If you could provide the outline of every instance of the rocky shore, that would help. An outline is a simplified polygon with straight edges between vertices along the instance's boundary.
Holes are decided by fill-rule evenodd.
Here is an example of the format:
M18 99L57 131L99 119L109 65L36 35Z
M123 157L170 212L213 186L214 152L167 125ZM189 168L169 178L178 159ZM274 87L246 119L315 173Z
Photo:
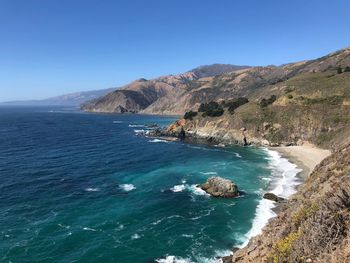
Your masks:
M342 146L332 154L330 150L321 149L307 142L300 142L300 145L291 145L287 146L282 144L272 145L261 140L250 140L244 140L246 132L243 128L237 136L241 138L226 136L231 130L223 134L215 130L210 133L191 132L186 125L186 120L179 120L166 129L154 131L150 136L164 136L181 140L192 143L203 143L223 146L232 144L264 146L275 146L270 149L276 150L283 156L303 169L299 176L305 182L298 188L298 192L287 200L283 200L273 196L267 196L268 199L283 202L278 207L278 216L270 220L263 230L262 234L251 239L246 247L240 249L234 248L231 256L222 259L224 263L233 262L345 262L350 259L350 252L346 248L350 241L347 237L350 232L350 227L348 223L350 218L350 204L348 200L350 196L350 162L350 145Z
M350 240L349 238L350 228L349 224L350 214L350 143L346 146L341 148L318 164L305 182L299 189L298 193L292 196L282 208L280 212L276 218L272 219L264 229L262 234L252 239L247 246L242 249L235 251L232 256L224 258L224 262L349 262L350 256L349 244Z

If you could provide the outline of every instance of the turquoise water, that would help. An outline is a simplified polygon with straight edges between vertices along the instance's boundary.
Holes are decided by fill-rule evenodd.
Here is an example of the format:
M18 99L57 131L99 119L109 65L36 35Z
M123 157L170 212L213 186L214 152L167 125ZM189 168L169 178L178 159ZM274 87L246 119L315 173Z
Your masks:
M234 246L241 245L246 239L246 235L251 228L257 207L261 199L261 193L269 187L273 169L266 150L247 147L222 148L163 141L137 136L138 130L145 129L142 125L149 123L170 124L175 118L153 116L88 114L65 110L40 108L0 108L0 262L151 262L171 260L173 256L195 262L205 262L226 253ZM218 175L233 180L246 195L235 199L213 199L194 186L214 175Z

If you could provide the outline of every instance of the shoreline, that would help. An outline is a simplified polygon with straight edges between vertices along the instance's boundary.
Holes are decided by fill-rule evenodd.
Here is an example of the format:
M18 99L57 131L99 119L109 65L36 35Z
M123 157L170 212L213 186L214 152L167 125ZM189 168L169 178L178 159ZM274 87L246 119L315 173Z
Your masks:
M269 187L264 191L265 193L270 192L280 197L287 199L292 195L297 192L298 186L303 183L299 179L298 174L302 171L301 167L294 163L288 158L272 147L262 147L266 152L268 161L268 165L271 170L271 179ZM261 234L263 229L269 222L273 218L277 216L280 211L282 203L274 202L270 200L266 199L261 196L261 198L256 208L255 213L250 230L245 234L246 240L236 248L241 249L248 245L251 239Z
M269 146L258 146L266 149L271 158L270 163L274 168L275 172L272 176L276 180L270 192L274 193L278 196L288 199L299 191L300 186L302 186L317 165L322 162L322 160L331 155L331 150L322 149L308 142L304 142L303 145L297 146L277 146L273 147ZM259 202L255 215L251 229L244 235L247 239L242 244L232 248L230 255L223 255L218 257L218 262L230 262L229 260L237 249L241 249L247 246L252 239L253 238L261 234L263 230L270 222L274 218L282 211L284 203L273 202L262 198ZM200 139L194 140L195 143L202 144L213 145L213 142L209 142L204 139L205 144ZM180 140L177 138L173 138L170 136L165 138L165 140ZM219 142L214 143L219 144Z
M302 171L299 172L297 176L302 180L302 184L306 180L314 169L320 162L331 154L331 150L322 149L312 144L308 143L304 143L303 145L299 146L286 146L270 147L269 150L274 150L280 153L283 158L285 158L292 163L298 166Z
M324 150L306 142L303 146L290 146L268 147L265 148L270 156L270 165L279 173L272 176L276 179L277 186L275 185L271 192L286 199L298 192L298 188L303 184L316 166L318 164L325 158L332 153L328 150ZM242 245L238 247L240 249L248 245L249 241L254 237L260 234L265 226L267 225L272 218L276 217L281 210L283 203L273 202L262 198L259 202L256 212L252 227L245 236L248 238ZM281 173L282 177L278 178Z

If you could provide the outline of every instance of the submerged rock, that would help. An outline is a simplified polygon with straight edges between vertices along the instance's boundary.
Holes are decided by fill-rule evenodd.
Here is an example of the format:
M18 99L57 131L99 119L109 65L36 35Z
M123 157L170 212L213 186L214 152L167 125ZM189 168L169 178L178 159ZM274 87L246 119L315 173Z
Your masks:
M207 180L207 182L200 185L199 186L202 190L206 191L209 194L215 197L221 197L228 198L235 197L239 196L238 186L231 181L230 180L219 177L212 177Z
M276 195L272 193L265 193L263 197L265 199L271 200L277 202L281 202L285 200L285 199Z
M144 125L148 128L155 128L153 129L158 128L159 128L158 124L154 123L151 123Z

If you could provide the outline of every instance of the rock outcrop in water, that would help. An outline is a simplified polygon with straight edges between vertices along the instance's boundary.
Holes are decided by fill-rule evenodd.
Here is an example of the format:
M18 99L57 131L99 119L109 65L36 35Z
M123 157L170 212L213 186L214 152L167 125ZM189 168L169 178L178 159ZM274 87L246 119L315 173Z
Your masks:
M252 239L246 247L234 252L233 256L224 258L224 262L249 263L253 262L282 263L296 262L341 263L350 262L350 143L348 145L339 149L333 154L322 161L315 169L296 194L291 197L281 208L281 212L264 228L262 234Z
M200 188L205 191L212 196L217 197L219 197L230 198L239 196L238 188L236 184L235 184L231 181L230 180L219 177L212 177L208 179L206 183L199 185Z
M285 199L276 195L272 193L265 193L263 197L265 199L266 199L276 202L281 202L285 200Z

